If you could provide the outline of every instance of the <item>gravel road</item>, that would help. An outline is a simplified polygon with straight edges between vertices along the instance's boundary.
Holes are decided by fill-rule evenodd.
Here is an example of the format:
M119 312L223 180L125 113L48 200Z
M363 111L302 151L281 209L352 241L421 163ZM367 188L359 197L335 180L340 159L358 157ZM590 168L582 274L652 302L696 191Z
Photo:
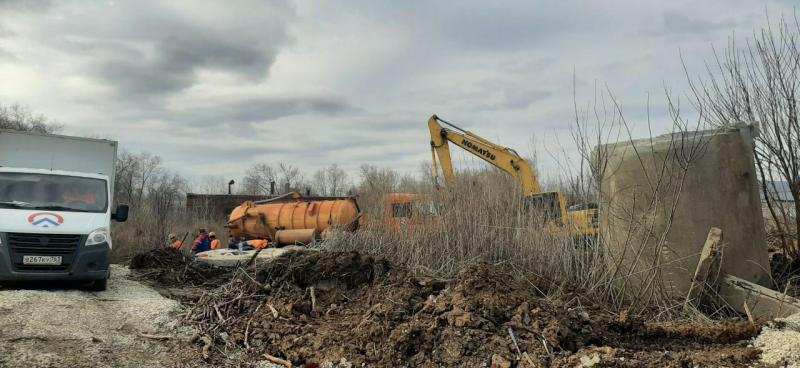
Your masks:
M103 292L91 292L72 289L38 290L4 287L0 289L0 367L173 367L187 354L190 331L180 328L175 314L181 306L176 302L163 297L152 289L129 278L129 270L125 267L113 265L108 290Z

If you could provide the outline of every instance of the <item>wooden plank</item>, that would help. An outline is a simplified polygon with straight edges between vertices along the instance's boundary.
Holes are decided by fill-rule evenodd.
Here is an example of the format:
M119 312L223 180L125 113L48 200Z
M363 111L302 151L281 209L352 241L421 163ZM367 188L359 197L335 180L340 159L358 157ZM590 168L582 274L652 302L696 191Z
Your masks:
M709 232L701 253L700 258L684 303L684 307L695 306L699 305L704 290L707 285L715 285L716 281L711 273L714 269L719 260L719 250L722 239L722 230L716 227L712 227Z

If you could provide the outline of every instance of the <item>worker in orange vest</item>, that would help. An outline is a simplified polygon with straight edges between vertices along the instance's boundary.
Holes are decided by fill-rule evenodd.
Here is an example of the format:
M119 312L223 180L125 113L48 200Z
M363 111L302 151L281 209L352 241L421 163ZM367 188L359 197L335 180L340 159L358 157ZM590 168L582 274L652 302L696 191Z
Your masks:
M180 250L182 246L182 242L177 238L176 234L172 233L173 234L169 234L168 239L169 239L169 243L168 247L173 249Z
M211 241L211 248L212 250L221 249L222 247L221 243L219 239L217 239L215 232L211 231L213 232L209 232L209 237Z

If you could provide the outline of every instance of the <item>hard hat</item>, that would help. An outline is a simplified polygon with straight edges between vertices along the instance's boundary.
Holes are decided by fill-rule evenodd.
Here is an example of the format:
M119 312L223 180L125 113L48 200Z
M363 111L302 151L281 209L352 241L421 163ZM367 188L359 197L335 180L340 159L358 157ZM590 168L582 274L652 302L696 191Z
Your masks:
M170 239L177 238L176 234L172 233L168 235L169 240Z
M212 231L210 232L209 233L209 237L216 237L216 233Z

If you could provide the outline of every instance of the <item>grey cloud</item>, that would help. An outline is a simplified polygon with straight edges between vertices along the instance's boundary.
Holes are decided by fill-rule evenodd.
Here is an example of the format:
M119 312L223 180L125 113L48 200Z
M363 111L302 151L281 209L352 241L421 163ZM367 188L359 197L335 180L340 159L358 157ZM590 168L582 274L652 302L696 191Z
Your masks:
M0 39L14 37L16 33L2 24L0 22ZM12 53L4 49L5 48L0 47L0 60L17 60L18 58Z
M518 90L516 91L507 91L501 100L496 102L487 104L479 108L481 109L490 110L502 110L509 109L514 110L526 108L539 101L545 100L552 95L553 92L536 90L530 91L522 91Z
M194 162L203 164L190 168L194 174L203 173L203 167L226 163L243 171L246 167L255 162L268 162L289 161L309 174L318 166L323 166L330 163L349 164L356 166L362 163L382 163L408 159L418 154L425 158L428 151L427 139L424 134L418 139L410 139L408 132L387 136L374 131L357 127L345 127L328 121L324 123L306 122L300 116L287 121L276 122L274 128L267 132L261 132L235 140L223 139L210 135L194 142L184 140L179 143L173 142L169 147L171 159L178 162ZM421 132L425 126L421 122L417 127ZM415 158L410 166L415 168Z
M536 74L537 70L529 70L528 75L518 74L512 77L505 76L476 81L466 90L454 90L448 93L442 98L446 101L468 102L467 110L474 111L517 110L525 109L538 102L544 101L553 95L553 91L539 87L533 87L520 82L529 78L531 74Z
M451 47L466 48L470 51L485 50L506 51L533 46L542 47L548 44L559 42L559 36L572 33L587 32L603 27L604 19L597 14L604 13L609 6L604 3L600 5L577 1L538 2L532 1L514 1L504 2L502 6L488 5L485 1L470 0L459 2L457 7L447 2L415 2L401 1L388 3L380 3L369 1L357 1L357 12L363 12L368 18L383 17L387 23L401 23L413 24L413 28L406 32L417 32L425 39L427 44L439 44L437 51L442 53L449 52Z
M253 161L253 156L257 154L282 155L291 153L290 149L282 148L278 148L271 145L265 144L262 150L255 149L251 147L240 148L233 142L220 142L212 137L207 137L192 145L180 146L174 147L180 149L170 153L170 159L178 161L190 161L208 163L224 162L247 163ZM203 149L197 150L196 147L204 147L213 147L213 149Z
M199 109L185 110L175 112L172 118L182 122L191 122L194 126L203 127L218 124L242 125L273 120L289 116L304 114L311 114L334 115L347 111L352 111L356 109L345 101L334 97L262 97L258 98L244 98L228 103L223 102Z
M240 77L244 83L256 83L265 78L282 47L289 43L288 21L294 18L294 9L283 0L267 1L238 2L227 5L211 2L129 2L121 2L113 7L100 4L91 11L71 14L66 22L44 24L38 31L41 42L75 56L86 58L83 73L110 87L121 97L158 98L162 95L179 92L194 85L200 72L205 70L218 71Z
M0 24L0 38L6 38L11 37L16 35L16 33L12 30L2 24Z
M0 60L10 60L14 61L18 60L18 57L12 53L1 48L0 49Z
M184 30L182 35L157 41L155 45L155 55L149 58L143 55L139 58L133 59L112 57L95 64L90 72L94 76L119 90L122 94L155 94L175 92L194 85L197 71L204 68L226 71L248 78L259 80L265 77L278 52L277 47L264 47L256 45L237 44L216 36L199 34L193 30Z
M718 21L714 21L699 17L694 17L682 12L668 12L662 15L662 27L668 32L675 33L699 34L720 29L729 30L735 26L736 22L730 20Z
M542 56L540 57L519 59L503 63L501 69L511 74L516 74L525 75L534 72L539 73L553 65L557 60L557 58L553 56Z
M158 49L161 59L159 66L169 71L174 71L199 67L215 68L223 70L228 70L248 76L258 78L263 77L274 60L278 50L272 45L254 45L232 41L231 34L204 34L198 29L177 30L178 35L159 41Z
M510 12L503 15L493 11L483 12L476 12L452 22L452 27L448 28L450 38L460 44L489 49L506 49L550 42L554 41L557 34L576 31L576 24L570 24L568 15L564 12L554 11L545 15L538 12L534 7L529 8L525 7L518 12Z
M40 12L48 10L52 5L52 1L48 0L0 0L0 12L8 11L11 12Z
M172 71L168 69L158 68L142 60L120 58L115 60L105 60L94 64L92 75L112 86L122 94L148 96L154 94L179 90L190 86L195 79L191 70L178 70Z

